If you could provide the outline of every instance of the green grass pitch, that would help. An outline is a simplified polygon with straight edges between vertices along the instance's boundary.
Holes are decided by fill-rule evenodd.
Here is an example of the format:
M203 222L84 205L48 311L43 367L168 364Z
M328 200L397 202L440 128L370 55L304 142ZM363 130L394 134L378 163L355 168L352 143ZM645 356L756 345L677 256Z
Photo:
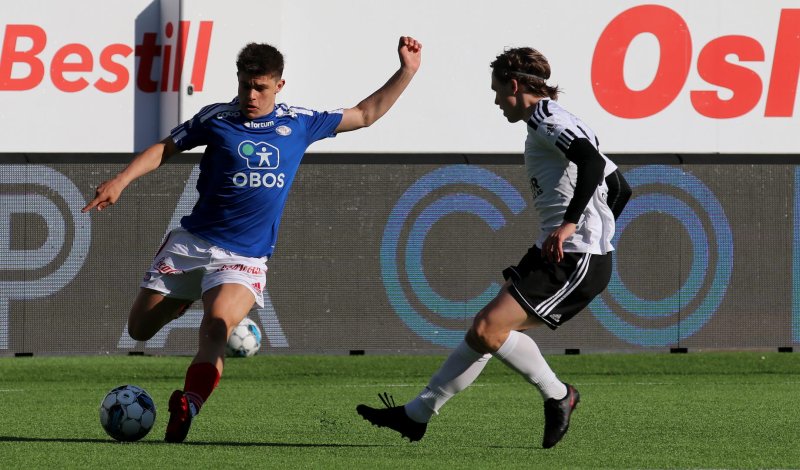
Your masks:
M795 353L726 353L548 356L560 379L573 383L583 395L566 438L552 450L541 449L542 401L535 389L494 359L474 385L453 399L431 423L423 441L411 444L390 430L372 427L355 413L357 403L380 404L376 394L388 390L399 404L415 396L443 360L442 356L300 356L266 355L228 361L222 383L198 416L185 444L167 444L162 441L167 418L166 402L172 390L181 386L189 357L41 357L0 359L0 467L7 469L54 468L343 468L430 468L797 468L800 464L798 437L800 426L800 363ZM124 444L111 441L98 424L98 406L108 389L128 382L149 390L159 408L154 429L141 442Z

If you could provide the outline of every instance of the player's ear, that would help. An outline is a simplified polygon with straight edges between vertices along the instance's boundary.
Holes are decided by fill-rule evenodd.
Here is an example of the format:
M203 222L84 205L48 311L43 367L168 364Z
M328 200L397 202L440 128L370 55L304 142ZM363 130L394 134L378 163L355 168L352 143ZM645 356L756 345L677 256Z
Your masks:
M515 95L519 91L520 85L517 79L512 78L509 80L509 84L510 90L512 95Z
M284 85L285 85L285 80L283 79L281 79L276 82L276 94L281 91Z

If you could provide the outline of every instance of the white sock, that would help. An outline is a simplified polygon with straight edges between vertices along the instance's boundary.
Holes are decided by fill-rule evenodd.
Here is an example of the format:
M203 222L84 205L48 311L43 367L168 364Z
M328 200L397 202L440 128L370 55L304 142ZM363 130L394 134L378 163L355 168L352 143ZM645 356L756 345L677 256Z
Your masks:
M515 331L511 331L507 339L493 355L505 364L520 374L538 388L544 399L554 398L561 399L565 397L567 393L566 387L556 376L545 360L533 339L522 333Z
M414 399L405 405L405 412L413 420L420 423L427 423L434 414L438 414L438 410L453 396L466 388L480 375L491 355L478 353L466 344L463 340L452 352L440 368L432 377L427 387Z

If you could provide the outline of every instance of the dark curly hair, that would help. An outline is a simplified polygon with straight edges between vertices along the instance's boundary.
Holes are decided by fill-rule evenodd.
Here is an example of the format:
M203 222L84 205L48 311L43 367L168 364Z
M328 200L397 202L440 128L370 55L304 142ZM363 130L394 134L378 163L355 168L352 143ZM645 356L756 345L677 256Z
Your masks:
M550 78L551 72L549 63L545 56L535 49L527 47L509 48L495 58L490 65L493 75L502 83L506 83L513 78L523 85L529 88L532 93L538 96L545 96L555 100L561 91L558 86L550 86L545 82Z
M268 44L248 43L240 52L236 60L237 71L251 76L256 76L271 75L281 79L284 67L284 58L280 51L274 47Z

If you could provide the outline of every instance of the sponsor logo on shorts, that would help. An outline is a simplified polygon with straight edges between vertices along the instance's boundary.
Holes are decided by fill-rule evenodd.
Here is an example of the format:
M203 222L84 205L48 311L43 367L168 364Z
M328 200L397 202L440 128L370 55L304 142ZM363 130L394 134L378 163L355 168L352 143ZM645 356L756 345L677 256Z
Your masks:
M232 265L224 265L217 271L228 271L228 270L244 272L249 274L260 275L265 272L260 268L255 266L251 266L240 264L234 264Z
M261 283L259 282L255 283L252 283L251 286L260 294L262 294L263 290L263 287Z
M160 273L169 275L182 273L183 271L175 268L167 263L165 258L160 258L155 265L155 269Z

